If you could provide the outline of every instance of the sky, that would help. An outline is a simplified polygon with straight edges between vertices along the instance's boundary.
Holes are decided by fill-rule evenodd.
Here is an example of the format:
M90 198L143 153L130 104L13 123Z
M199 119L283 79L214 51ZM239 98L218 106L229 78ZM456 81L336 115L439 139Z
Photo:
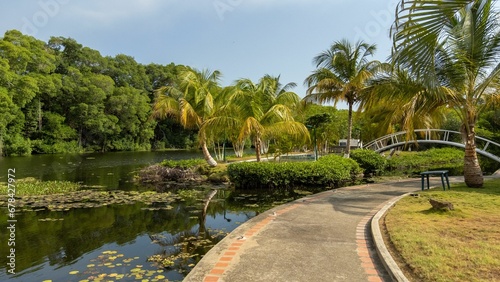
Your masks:
M47 42L51 36L72 38L84 46L97 50L104 56L123 54L134 57L137 62L144 64L154 63L161 64L173 63L186 65L199 69L219 70L223 74L221 85L226 86L241 78L248 78L255 81L267 74L280 77L282 83L296 82L298 86L293 90L302 98L307 88L302 84L315 68L312 62L313 57L327 49L336 41L346 39L353 43L360 40L377 45L377 52L372 59L385 61L390 53L391 44L389 30L394 18L397 0L181 0L0 0L0 38L8 30L16 29L26 34Z

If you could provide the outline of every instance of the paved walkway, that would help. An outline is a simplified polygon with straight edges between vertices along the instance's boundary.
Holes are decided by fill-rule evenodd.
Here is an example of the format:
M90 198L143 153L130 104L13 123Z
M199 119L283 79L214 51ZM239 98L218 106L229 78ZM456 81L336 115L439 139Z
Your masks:
M372 243L369 225L372 216L389 200L400 195L420 189L421 185L420 178L390 183L364 185L342 188L315 194L275 208L251 219L237 228L206 254L184 280L190 282L232 282L281 281L286 282L319 281L347 281L351 282L364 281L391 281L376 253ZM431 178L431 185L441 186L440 178ZM450 177L450 182L463 181L463 178Z

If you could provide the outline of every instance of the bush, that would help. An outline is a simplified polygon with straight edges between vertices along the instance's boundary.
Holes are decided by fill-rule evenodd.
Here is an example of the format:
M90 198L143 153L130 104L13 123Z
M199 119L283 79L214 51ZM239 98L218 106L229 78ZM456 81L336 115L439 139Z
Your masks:
M47 144L40 140L33 140L32 143L32 148L34 153L45 154L49 154L72 153L80 153L83 151L81 147L79 147L77 141L62 141L56 142L52 144Z
M26 156L31 155L32 150L31 149L31 143L30 139L26 139L21 136L22 135L17 134L16 135L10 136L11 135L6 135L4 141L3 154L6 156Z
M350 172L350 180L355 181L358 176L363 172L361 168L358 163L354 160L349 158L345 158L341 156L333 154L332 154L325 156L321 157L318 161L319 163L324 164L331 167L333 169L335 169L339 171L345 169Z
M201 159L190 159L186 160L165 160L160 163L162 166L170 168L191 169L196 169L201 166L207 165L208 166L205 160Z
M258 162L251 162L232 164L228 166L228 174L230 181L234 184L236 189L292 189L298 187L339 187L350 181L353 181L361 171L358 164L355 161L337 156L326 156L315 162L296 162L290 163Z
M403 152L398 155L394 155L392 158L388 160L388 172L395 172L398 174L405 174L409 175L413 174L417 174L423 171L432 170L448 170L450 175L463 175L464 155L464 151L459 149L451 148L434 148L425 151L417 152Z
M385 168L387 164L387 160L378 153L374 151L365 149L356 149L352 151L350 155L352 159L356 161L364 170L364 175L375 174L380 174Z

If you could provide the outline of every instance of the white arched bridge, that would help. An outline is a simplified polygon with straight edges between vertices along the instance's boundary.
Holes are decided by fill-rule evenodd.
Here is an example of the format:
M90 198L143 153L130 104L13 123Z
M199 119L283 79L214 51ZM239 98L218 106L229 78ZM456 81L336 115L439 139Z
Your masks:
M376 152L382 152L394 148L411 144L412 143L431 143L448 145L462 148L466 148L462 138L462 132L439 129L416 129L412 135L413 139L409 138L406 131L399 132L381 137L366 144L364 148L373 150ZM476 136L476 151L480 154L496 161L500 162L500 156L498 156L494 153L491 152L493 148L496 152L500 152L500 144L497 143L482 137Z

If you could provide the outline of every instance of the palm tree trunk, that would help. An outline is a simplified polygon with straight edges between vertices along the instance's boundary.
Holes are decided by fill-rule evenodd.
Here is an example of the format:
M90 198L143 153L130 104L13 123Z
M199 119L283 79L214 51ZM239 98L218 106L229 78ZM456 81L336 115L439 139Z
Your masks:
M233 140L232 142L234 151L236 156L236 157L240 158L243 157L244 151L245 142L243 141Z
M261 160L261 141L259 137L256 137L255 142L255 146L256 156L257 162L260 162Z
M471 124L468 129L469 130L465 129L466 133L465 140L465 146L464 169L464 180L467 186L473 188L479 188L483 186L484 179L476 151L475 135L475 125Z
M204 158L210 166L214 167L217 166L217 162L214 160L209 151L207 146L206 139L207 138L202 137L201 144L202 150L204 157Z
M348 132L347 141L346 145L347 145L345 157L349 158L350 156L351 139L352 135L352 118L353 104L352 102L348 102Z

